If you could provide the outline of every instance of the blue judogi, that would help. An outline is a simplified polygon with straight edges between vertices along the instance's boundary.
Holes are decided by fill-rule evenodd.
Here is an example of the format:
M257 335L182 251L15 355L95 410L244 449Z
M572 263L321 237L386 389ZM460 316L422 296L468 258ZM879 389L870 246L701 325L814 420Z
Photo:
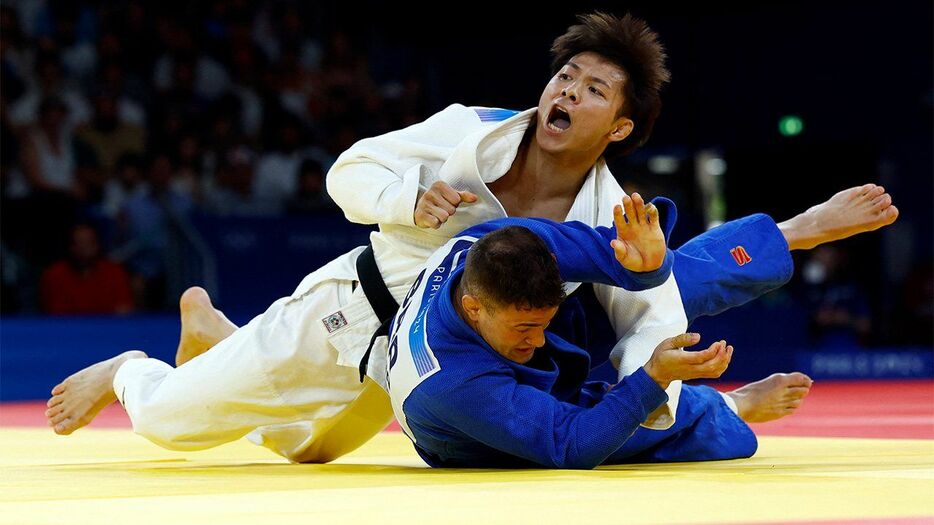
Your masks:
M396 416L421 457L432 467L529 467L590 468L601 464L640 461L689 461L748 457L756 451L756 437L712 388L683 386L675 424L667 430L651 430L639 427L649 414L667 400L667 395L641 368L612 387L604 382L586 380L591 370L591 355L549 328L544 345L527 365L513 363L497 353L457 315L450 296L463 270L466 252L475 240L490 231L509 225L524 226L540 236L554 254L565 281L603 283L640 291L664 283L673 267L689 319L744 303L790 279L791 262L786 243L771 218L760 214L725 224L668 253L661 269L643 274L626 271L618 263L608 242L616 237L615 228L591 228L581 223L557 223L541 219L499 219L467 229L432 256L404 301L391 329L388 384ZM674 223L674 209L669 200L655 201L664 212L666 237ZM745 255L734 256L729 249L742 245Z

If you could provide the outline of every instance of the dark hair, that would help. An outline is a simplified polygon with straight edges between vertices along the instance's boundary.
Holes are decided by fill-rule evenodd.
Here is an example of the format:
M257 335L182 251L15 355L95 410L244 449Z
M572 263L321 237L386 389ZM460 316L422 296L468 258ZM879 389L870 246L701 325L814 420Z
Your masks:
M472 246L468 252L462 282L466 290L477 297L488 308L494 308L498 306L513 305L520 309L535 308L547 308L557 306L566 298L556 261L543 241L528 228L517 226L508 226L485 235Z
M575 55L586 52L593 52L622 68L627 76L623 84L624 103L617 117L628 116L634 123L633 131L626 139L610 144L604 154L608 158L630 153L647 142L661 109L660 89L671 77L665 65L666 53L655 32L650 29L644 20L635 17L628 13L621 18L605 13L597 12L578 16L579 24L571 26L566 33L555 39L551 48L553 73L557 72Z

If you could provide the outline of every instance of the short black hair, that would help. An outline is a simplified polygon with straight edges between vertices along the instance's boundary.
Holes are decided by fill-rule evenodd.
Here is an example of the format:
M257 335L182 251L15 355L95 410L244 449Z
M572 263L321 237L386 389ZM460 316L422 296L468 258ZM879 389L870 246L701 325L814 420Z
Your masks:
M558 306L565 298L563 284L556 261L545 243L529 229L521 226L507 226L484 235L468 251L462 283L468 293L474 295L488 308L513 305L520 309L538 309Z
M633 132L623 140L610 144L603 154L608 158L631 153L647 141L661 109L660 89L671 77L665 65L666 53L656 33L650 29L645 21L629 14L619 17L601 12L578 15L579 24L569 27L566 33L555 39L551 48L553 73L557 73L569 60L578 54L586 52L596 53L624 70L627 76L623 84L624 103L617 117L626 116L634 122Z

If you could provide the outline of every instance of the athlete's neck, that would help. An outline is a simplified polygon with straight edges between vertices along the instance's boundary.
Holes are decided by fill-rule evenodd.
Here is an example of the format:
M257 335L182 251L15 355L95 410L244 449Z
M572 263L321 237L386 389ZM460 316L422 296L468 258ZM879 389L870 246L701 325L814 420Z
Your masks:
M589 173L600 156L599 152L548 152L541 148L535 139L536 126L534 121L523 137L516 157L512 165L505 175L496 181L494 185L506 188L523 188L528 195L535 195L541 199L576 196Z

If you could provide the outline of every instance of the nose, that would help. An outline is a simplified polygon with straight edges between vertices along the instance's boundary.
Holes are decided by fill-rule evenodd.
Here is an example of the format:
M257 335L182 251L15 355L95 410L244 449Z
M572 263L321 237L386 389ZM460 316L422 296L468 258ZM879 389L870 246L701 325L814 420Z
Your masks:
M533 332L526 340L527 344L534 346L536 348L542 347L545 343L544 330Z
M562 90L562 96L569 98L574 102L576 102L578 98L576 92L576 88L573 84L566 87Z

